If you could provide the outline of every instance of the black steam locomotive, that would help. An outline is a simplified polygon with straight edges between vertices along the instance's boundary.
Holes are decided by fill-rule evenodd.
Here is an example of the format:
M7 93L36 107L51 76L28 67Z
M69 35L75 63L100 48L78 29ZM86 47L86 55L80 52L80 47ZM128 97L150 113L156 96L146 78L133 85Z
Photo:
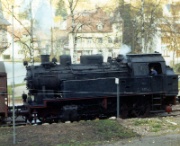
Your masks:
M174 104L178 93L178 77L170 67L166 65L165 61L159 52L151 54L129 54L125 56L120 55L116 58L108 58L107 62L103 62L103 56L99 55L85 55L80 57L80 64L72 64L70 55L63 55L59 57L60 63L56 62L58 61L54 57L50 63L49 59L49 55L41 55L41 64L39 65L28 66L27 62L23 62L27 70L27 74L25 79L27 82L28 95L23 94L23 99L28 110L28 115L35 115L35 117L42 121L51 121L60 120L64 121L68 120L73 121L80 119L86 119L98 117L106 117L116 115L117 109L117 90L119 90L119 113L122 118L129 117L145 116L150 113L162 112L170 108L170 106ZM149 70L153 67L157 71L157 75L151 75ZM120 80L118 86L115 82L116 79Z

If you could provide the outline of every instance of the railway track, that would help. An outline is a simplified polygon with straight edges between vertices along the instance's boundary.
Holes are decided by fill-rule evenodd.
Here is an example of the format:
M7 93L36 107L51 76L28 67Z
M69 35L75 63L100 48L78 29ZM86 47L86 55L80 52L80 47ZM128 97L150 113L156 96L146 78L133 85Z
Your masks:
M172 111L173 112L169 113L164 112L166 113L161 113L153 114L152 116L166 117L171 116L175 116L173 117L178 116L180 116L180 103L178 100L175 106L174 104L172 107Z

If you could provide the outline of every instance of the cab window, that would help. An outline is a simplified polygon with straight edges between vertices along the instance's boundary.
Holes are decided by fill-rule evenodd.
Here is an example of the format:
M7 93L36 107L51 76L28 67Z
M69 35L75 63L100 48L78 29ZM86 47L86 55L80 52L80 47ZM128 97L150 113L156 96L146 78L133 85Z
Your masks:
M154 68L157 72L159 74L157 75L162 74L162 68L160 63L150 63L149 66L149 74L151 72L151 68Z

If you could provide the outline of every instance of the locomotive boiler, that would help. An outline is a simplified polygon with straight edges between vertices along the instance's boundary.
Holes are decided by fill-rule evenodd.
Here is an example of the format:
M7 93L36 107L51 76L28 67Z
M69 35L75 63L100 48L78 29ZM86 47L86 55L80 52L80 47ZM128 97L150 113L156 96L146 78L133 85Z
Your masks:
M69 55L61 55L58 62L54 57L51 62L49 59L49 55L41 55L41 64L29 66L27 62L23 62L27 70L26 79L27 83L28 95L23 94L23 99L30 115L35 115L41 121L56 121L60 120L64 121L68 120L73 121L80 119L86 119L100 117L106 117L116 115L117 109L117 104L119 104L120 108L119 111L121 118L144 116L150 113L163 112L168 107L174 104L178 91L178 76L174 73L173 69L166 65L166 62L160 53L154 53L150 54L129 54L125 56L120 55L116 58L108 57L107 62L103 62L103 56L99 55L84 55L80 57L80 63L76 64L73 64ZM119 103L117 103L117 88L115 81L117 77L119 80L119 92L120 98ZM153 67L157 71L157 75L151 75L149 70ZM29 119L33 118L28 115Z

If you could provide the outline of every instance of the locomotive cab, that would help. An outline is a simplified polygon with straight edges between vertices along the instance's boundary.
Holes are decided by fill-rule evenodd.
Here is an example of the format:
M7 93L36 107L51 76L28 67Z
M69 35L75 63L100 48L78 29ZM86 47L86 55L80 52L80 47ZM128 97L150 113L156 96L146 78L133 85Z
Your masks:
M131 74L131 78L134 78L135 83L133 87L134 89L132 90L136 91L140 91L145 94L147 93L152 94L152 98L154 96L158 96L159 93L160 95L166 97L163 103L169 103L174 104L174 97L177 95L178 91L178 77L179 76L174 73L173 69L166 65L165 61L161 54L157 53L152 53L154 54L145 54L127 55L128 60L128 64L132 70ZM157 71L157 75L152 75L151 72L151 68L153 68Z
M161 55L162 54L156 53L154 54L139 54L133 55L135 54L131 55L132 54L127 55L128 60L129 64L129 66L130 66L132 70L131 75L132 77L137 76L135 77L142 76L146 76L150 75L151 69L152 68L154 68L157 72L158 75L161 75L166 73L166 68L165 61Z

